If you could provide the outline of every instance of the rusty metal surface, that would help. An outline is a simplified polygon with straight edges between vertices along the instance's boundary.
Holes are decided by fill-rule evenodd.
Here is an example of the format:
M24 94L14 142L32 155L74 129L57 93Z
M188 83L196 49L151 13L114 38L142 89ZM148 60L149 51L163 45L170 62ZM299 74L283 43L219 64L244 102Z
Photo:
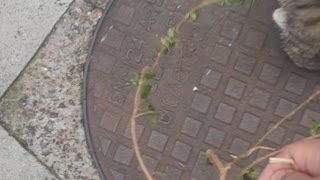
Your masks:
M272 11L278 6L275 0L259 1L253 9L247 4L241 7L229 8L209 7L203 10L197 22L185 25L179 37L180 41L175 49L163 58L158 75L152 82L153 87L151 101L162 115L159 122L154 128L142 120L138 122L137 128L140 147L147 166L157 178L166 180L189 179L198 180L215 179L217 172L207 164L203 152L209 148L215 149L225 162L231 160L230 154L237 155L247 149L261 137L269 127L305 100L320 84L319 72L312 72L297 68L281 50L278 38L278 31L271 19ZM88 132L91 138L98 165L107 179L126 180L142 179L142 174L132 151L128 121L130 116L135 89L131 87L129 82L134 72L138 72L144 65L151 64L160 45L159 38L169 27L173 26L196 1L174 0L127 0L114 2L107 17L104 21L96 39L88 73L86 99ZM309 116L320 120L320 101L314 101L305 109L298 113L269 137L265 144L272 147L279 147L308 135ZM239 164L228 179L233 179L237 171L249 161L263 154L258 152ZM197 92L192 91L194 86L198 88Z

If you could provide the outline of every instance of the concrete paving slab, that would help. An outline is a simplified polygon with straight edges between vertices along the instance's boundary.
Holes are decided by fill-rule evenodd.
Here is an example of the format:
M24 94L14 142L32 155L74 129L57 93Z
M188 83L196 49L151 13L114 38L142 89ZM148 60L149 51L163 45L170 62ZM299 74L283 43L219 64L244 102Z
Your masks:
M75 0L67 11L56 24L54 29L32 59L19 78L17 79L0 100L0 125L6 127L10 132L14 136L44 164L61 179L82 180L97 180L100 178L92 164L91 158L89 155L82 123L81 88L83 64L86 59L89 45L93 31L99 18L102 14L101 10L83 0Z
M51 31L54 25L66 10L69 6L72 0L56 0L52 1L42 0L1 0L0 3L0 73L0 98L6 90L30 60L46 37Z
M37 159L27 151L12 137L7 133L7 131L0 126L0 171L1 177L0 175L0 180L42 180L46 179L48 180L52 180L56 179L55 176L50 173L47 168L42 165Z
M55 24L67 9L72 1L72 0L49 1L41 0L17 0L13 1L9 0L4 0L0 2L0 77L0 98L3 94L20 73L36 52L52 29ZM1 180L19 180L23 179L27 180L31 180L55 179L53 175L31 154L22 147L20 145L14 138L9 136L7 132L0 126L0 168Z

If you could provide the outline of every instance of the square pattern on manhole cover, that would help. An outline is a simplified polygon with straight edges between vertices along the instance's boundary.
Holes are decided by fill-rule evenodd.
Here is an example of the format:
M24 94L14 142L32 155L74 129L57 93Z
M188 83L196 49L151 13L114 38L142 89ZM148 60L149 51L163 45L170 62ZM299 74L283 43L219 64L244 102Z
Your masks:
M187 179L198 180L218 179L218 171L207 163L205 152L208 148L214 149L224 162L231 160L230 155L239 155L249 149L272 126L296 108L320 86L319 73L297 68L281 51L279 35L271 21L272 13L277 4L276 0L258 1L252 8L248 2L242 7L223 8L216 6L203 9L197 22L185 24L181 29L177 47L161 58L157 75L150 83L152 87L150 98L142 103L140 110L144 111L151 103L159 114L159 121L155 126L149 125L145 117L137 118L136 134L142 157L148 169L154 173L163 175L162 179L169 180ZM143 175L135 157L132 145L131 124L130 120L136 88L130 86L130 81L135 73L140 72L144 65L153 63L160 46L160 39L168 28L174 26L183 16L186 11L196 4L197 0L183 1L145 0L136 0L132 1L117 1L111 7L108 17L104 19L96 40L89 70L87 85L88 127L98 163L107 179L143 179ZM315 98L307 107L293 116L266 139L264 145L277 148L308 136L310 119L320 122L320 100ZM240 162L230 173L229 179L235 179L237 172L255 158L261 156L263 152L254 153L248 160Z

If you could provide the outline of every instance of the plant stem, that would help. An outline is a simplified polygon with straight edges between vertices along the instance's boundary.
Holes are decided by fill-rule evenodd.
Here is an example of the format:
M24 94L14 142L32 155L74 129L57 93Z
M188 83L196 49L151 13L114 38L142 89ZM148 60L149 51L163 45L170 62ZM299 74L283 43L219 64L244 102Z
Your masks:
M294 110L287 115L277 123L268 131L266 133L254 146L255 148L255 146L259 146L268 136L269 135L282 124L287 120L293 116L300 110L302 109L307 105L314 99L318 96L320 95L320 90L317 90L316 92L309 97L306 101L301 104Z
M295 109L287 115L277 123L270 129L265 133L263 137L261 137L255 145L246 152L241 155L237 158L236 158L231 162L228 164L233 165L235 164L242 159L247 157L248 154L250 154L250 152L258 150L256 148L260 146L263 141L275 130L287 120L297 113L299 111L309 104L311 101L320 95L320 90L318 90L313 94L305 101L301 104Z
M217 168L220 173L220 180L226 180L228 172L232 167L235 164L240 160L248 156L253 152L259 149L266 149L259 146L266 138L266 137L276 129L283 123L294 115L308 104L315 98L320 95L320 90L319 90L311 96L303 103L273 126L253 147L243 154L229 163L224 167L218 157L213 151L207 155L213 157L212 162ZM141 153L137 142L136 131L136 118L153 113L151 112L142 113L138 114L140 109L141 99L141 94L142 88L145 82L144 78L146 71L147 73L148 66L143 68L141 72L141 76L134 100L134 106L132 114L130 119L131 125L131 131L133 147L134 151L135 151L135 155L142 170L148 180L153 180L152 176L146 167L141 156ZM219 3L221 0L203 0L202 2L191 9L177 25L176 28L177 34L181 28L183 24L189 20L191 14L211 4ZM266 159L267 158L277 154L284 149L280 149L269 154L268 155L258 159L249 165L242 173L247 171L256 164ZM151 72L154 72L159 65L161 58L166 50L162 47L158 53L155 62L151 66ZM311 137L316 138L317 136ZM212 156L212 152L214 155Z
M207 157L209 162L217 168L220 173L224 171L225 167L224 166L217 155L213 150L209 149L206 151L206 155Z
M134 108L130 119L131 125L131 132L133 147L135 154L136 157L140 167L148 180L153 180L153 178L152 176L145 165L143 160L141 154L137 141L136 132L136 119L138 112L139 114L139 109L141 102L141 94L142 88L144 84L144 79L145 73L147 68L143 68L142 72L141 73L141 78L138 85L134 101Z
M160 51L158 52L157 57L154 63L153 63L151 71L154 72L155 72L155 70L158 66L162 56L164 54L165 50L163 47L162 47Z
M143 85L145 80L144 79L145 73L147 72L148 66L145 66L141 72L141 75L138 87L135 95L134 102L133 111L130 119L131 125L131 131L133 147L135 154L136 157L138 161L139 166L141 167L143 172L148 180L153 180L152 176L146 167L141 156L141 153L137 142L136 131L136 118L141 116L143 113L138 115L139 111L141 102L141 93ZM200 4L191 9L186 15L178 24L176 27L177 32L181 27L189 18L192 13L206 6L215 3L217 3L221 0L203 0ZM154 72L158 66L161 59L166 50L162 47L158 53L155 61L151 66L151 72Z
M222 172L224 173L220 173L220 177L219 180L226 180L227 176L227 171Z
M201 3L195 6L188 12L186 14L182 20L177 24L176 29L178 31L179 31L181 27L184 23L190 19L190 15L193 13L194 13L199 10L211 4L219 3L221 1L219 0L203 0Z
M242 176L246 174L249 170L250 169L254 167L256 165L260 163L266 159L276 155L283 151L284 149L283 147L282 149L272 152L264 156L259 158L254 161L249 165L242 170L240 176Z
M143 117L143 116L157 114L157 112L153 111L146 111L148 112L141 113L136 116L136 118Z
M269 158L278 154L284 150L285 148L286 147L282 148L276 151L270 153L264 156L259 158L254 161L249 165L242 170L240 176L242 176L248 172L249 170L250 169L254 167L256 165L260 163L268 158ZM318 135L308 137L302 140L303 141L314 139L320 138L320 134L316 134Z

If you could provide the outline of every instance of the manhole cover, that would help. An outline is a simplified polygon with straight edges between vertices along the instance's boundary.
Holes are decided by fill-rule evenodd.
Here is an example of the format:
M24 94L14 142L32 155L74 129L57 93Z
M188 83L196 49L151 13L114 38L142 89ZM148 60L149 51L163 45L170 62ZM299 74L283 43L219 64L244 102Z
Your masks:
M247 4L240 7L224 9L212 6L202 10L197 22L185 25L181 31L180 40L176 48L163 58L158 75L152 82L152 97L150 101L154 104L161 116L159 123L154 128L142 120L138 122L137 129L140 147L145 161L150 171L154 172L154 177L165 180L190 179L198 180L217 179L217 171L207 164L204 152L209 148L215 149L225 162L231 160L230 154L237 155L247 149L263 135L267 129L305 100L320 84L319 73L298 69L280 50L277 26L272 23L272 12L277 6L276 0L264 0L257 3L253 9ZM195 0L128 0L113 2L108 14L103 22L95 42L88 73L86 99L87 115L86 124L98 166L106 179L144 179L132 150L128 121L131 113L135 89L130 86L130 79L147 64L151 64L160 46L159 38L182 18L185 12L198 2ZM308 135L309 117L320 119L320 102L312 102L307 108L298 113L269 137L265 144L272 147L278 147ZM247 160L239 163L229 178L233 180L239 169L253 159L263 154L257 153ZM195 86L200 90L193 92Z

